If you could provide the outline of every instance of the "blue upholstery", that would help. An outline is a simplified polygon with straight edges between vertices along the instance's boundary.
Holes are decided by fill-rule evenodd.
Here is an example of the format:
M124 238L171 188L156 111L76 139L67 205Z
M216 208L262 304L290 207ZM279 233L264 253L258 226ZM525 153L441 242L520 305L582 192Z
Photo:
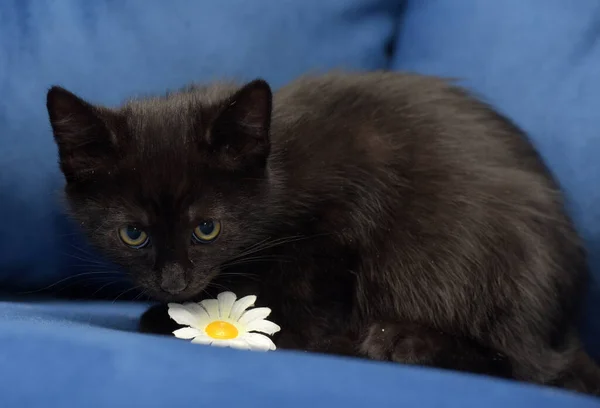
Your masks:
M599 116L593 114L600 97L600 78L593 69L600 66L599 44L600 10L596 0L505 0L498 2L475 0L218 0L99 0L92 2L69 0L4 0L0 2L0 291L15 293L38 288L98 269L82 240L59 212L58 195L62 180L56 165L56 154L44 108L45 90L56 82L96 102L113 104L130 95L158 92L196 80L201 81L224 76L247 79L262 75L277 87L301 73L341 67L355 69L408 69L460 78L527 129L569 194L570 207L589 247L595 274L600 273L600 194L595 181L600 178L600 164L594 157L600 151ZM288 352L256 353L202 347L172 338L161 338L134 333L136 323L146 304L126 302L64 302L9 300L0 303L0 407L97 408L127 406L188 408L193 406L294 407L416 406L429 407L600 407L599 401L554 390L441 371ZM586 325L590 350L600 354L599 304L588 309ZM95 293L107 280L82 277ZM394 55L388 58L385 46L397 39Z
M117 407L174 408L217 407L272 408L358 408L373 407L516 408L599 408L600 401L559 391L435 370L279 351L266 353L246 352L195 345L175 338L147 336L132 332L144 305L138 304L16 303L0 303L0 361L1 371L0 396L2 408L112 408Z

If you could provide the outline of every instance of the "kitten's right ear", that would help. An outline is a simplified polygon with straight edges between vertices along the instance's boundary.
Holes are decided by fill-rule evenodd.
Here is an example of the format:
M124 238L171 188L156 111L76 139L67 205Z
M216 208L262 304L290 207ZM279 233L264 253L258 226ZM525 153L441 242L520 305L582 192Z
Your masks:
M214 152L220 153L220 163L231 169L247 168L251 167L264 169L270 150L270 137L269 139L272 104L272 90L266 81L258 79L248 83L231 96L223 109L213 121L209 134L208 141Z
M106 112L86 102L72 93L58 86L53 86L47 94L47 108L55 140L59 150L60 166L68 182L72 182L84 179L109 163L116 153L116 140L107 123Z

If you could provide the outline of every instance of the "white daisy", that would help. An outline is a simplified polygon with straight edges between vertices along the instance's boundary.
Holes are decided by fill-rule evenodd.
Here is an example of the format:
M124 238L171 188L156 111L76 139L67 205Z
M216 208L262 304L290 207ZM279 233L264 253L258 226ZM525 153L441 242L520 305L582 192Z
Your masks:
M271 312L270 308L263 307L248 309L255 304L256 296L246 296L238 300L235 294L231 292L223 292L218 295L216 299L207 299L197 303L188 303L182 304L168 303L168 315L180 325L189 326L173 331L174 336L183 339L191 339L192 343L251 350L259 350L264 351L275 350L275 345L267 335L272 335L281 329L278 325L265 319Z

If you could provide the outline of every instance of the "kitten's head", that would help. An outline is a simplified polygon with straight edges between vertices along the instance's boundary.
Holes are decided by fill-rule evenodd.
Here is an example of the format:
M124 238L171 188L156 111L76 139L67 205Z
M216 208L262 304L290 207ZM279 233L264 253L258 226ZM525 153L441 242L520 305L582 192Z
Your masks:
M241 248L254 243L264 234L270 183L267 168L270 145L269 136L272 96L268 83L258 79L241 88L221 85L204 88L193 88L158 98L133 101L116 110L90 104L62 88L54 87L47 94L47 106L55 140L59 149L60 167L67 181L66 194L71 214L78 221L92 243L112 261L124 267L150 296L163 300L181 300L197 296L219 272L220 267L234 258Z

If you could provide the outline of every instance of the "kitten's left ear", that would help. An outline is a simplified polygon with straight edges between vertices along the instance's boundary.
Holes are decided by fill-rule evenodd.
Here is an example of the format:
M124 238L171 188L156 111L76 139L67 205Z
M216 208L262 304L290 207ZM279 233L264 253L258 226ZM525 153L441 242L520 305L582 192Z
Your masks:
M208 137L208 142L213 151L220 153L227 167L233 168L247 166L265 166L270 150L270 141L269 137L272 105L272 94L270 86L264 80L258 79L247 84L233 95L228 101L225 107L213 122Z
M59 150L60 166L68 182L73 182L86 179L87 175L92 174L110 165L116 158L116 141L114 135L108 126L108 110L91 105L72 93L60 87L54 86L47 93L47 108L55 140Z

